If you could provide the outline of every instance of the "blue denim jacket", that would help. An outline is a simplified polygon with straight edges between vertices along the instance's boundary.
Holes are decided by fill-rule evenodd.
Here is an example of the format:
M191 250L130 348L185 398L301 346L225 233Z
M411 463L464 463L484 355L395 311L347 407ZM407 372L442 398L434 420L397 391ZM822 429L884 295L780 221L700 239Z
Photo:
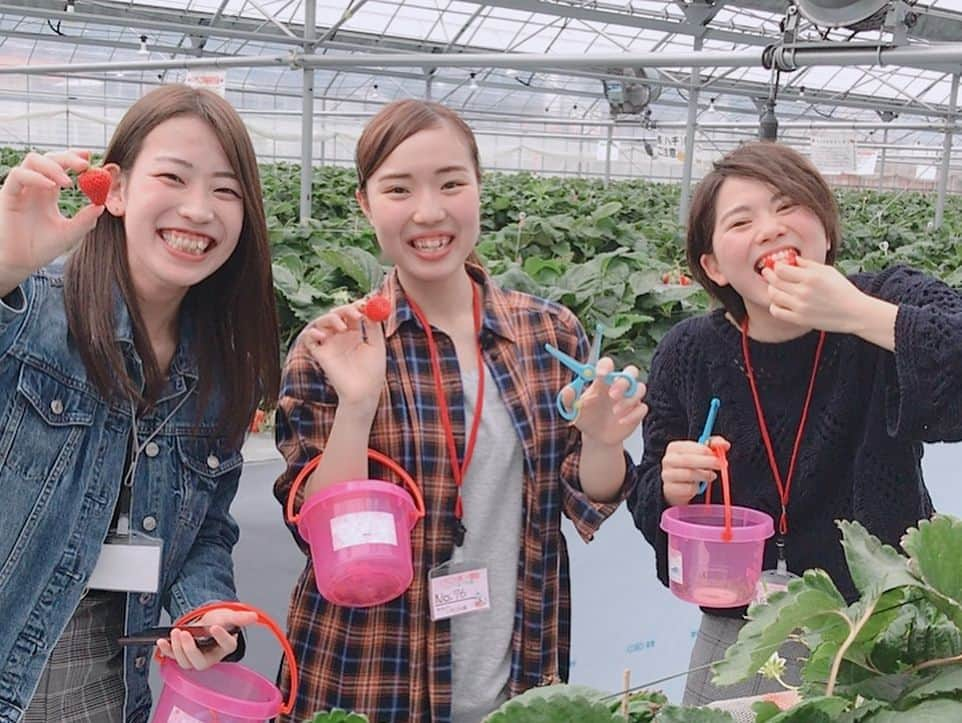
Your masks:
M135 419L129 404L105 401L88 378L74 342L68 336L61 271L53 268L38 272L0 302L0 658L0 723L19 722L30 701L49 655L81 599L113 517ZM131 528L163 539L160 594L128 594L125 628L129 632L156 625L163 606L174 618L210 600L236 600L231 553L239 532L228 510L237 488L242 463L239 448L213 436L220 396L199 409L196 366L190 358L189 324L182 324L181 341L170 368L167 385L156 407L136 419L139 439L144 441L188 394L188 398L140 455L132 488ZM136 646L125 649L126 722L147 722L151 702L147 676L152 647ZM116 339L135 378L143 379L126 306L117 304Z

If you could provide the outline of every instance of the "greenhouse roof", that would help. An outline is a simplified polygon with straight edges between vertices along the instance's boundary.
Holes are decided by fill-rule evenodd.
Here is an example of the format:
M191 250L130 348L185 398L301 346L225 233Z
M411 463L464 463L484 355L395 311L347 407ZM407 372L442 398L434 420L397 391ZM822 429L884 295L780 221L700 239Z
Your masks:
M302 0L153 0L149 2L102 0L9 0L0 3L0 97L39 104L90 100L125 106L147 86L183 78L188 66L207 64L225 66L227 91L240 108L297 112L301 106L305 65L315 67L313 92L324 111L365 110L394 97L429 96L467 113L566 120L618 120L643 125L683 123L689 118L688 95L697 86L697 120L755 124L775 82L779 120L827 120L875 124L890 120L940 128L953 113L952 73L960 70L959 58L902 62L892 48L958 49L962 34L962 0L944 0L925 5L913 2L808 0L786 29L788 3L781 0L663 2L648 0L317 0L315 7ZM762 67L763 48L780 45L823 45L794 71ZM817 53L839 47L865 48L872 65L824 64ZM305 39L305 18L314 12L316 33ZM843 27L826 27L813 20L833 23L843 14Z

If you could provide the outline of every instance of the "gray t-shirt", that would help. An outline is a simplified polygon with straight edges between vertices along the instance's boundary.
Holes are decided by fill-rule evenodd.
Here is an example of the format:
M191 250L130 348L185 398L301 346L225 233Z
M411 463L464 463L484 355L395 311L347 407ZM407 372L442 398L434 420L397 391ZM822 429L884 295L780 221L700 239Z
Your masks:
M476 723L506 700L510 671L522 524L523 474L523 451L512 421L489 371L485 369L484 405L473 456L462 485L463 521L466 531L464 545L454 550L452 560L477 562L487 568L491 605L490 610L458 616L451 619L453 669L453 723ZM477 372L462 374L465 403L465 420L472 420L476 403Z

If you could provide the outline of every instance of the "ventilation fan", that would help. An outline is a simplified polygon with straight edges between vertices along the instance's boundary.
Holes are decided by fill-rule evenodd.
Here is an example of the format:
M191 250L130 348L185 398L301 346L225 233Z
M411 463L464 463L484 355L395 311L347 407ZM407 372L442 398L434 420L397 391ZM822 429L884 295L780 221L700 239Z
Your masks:
M818 26L829 28L842 27L857 31L876 29L882 26L890 3L886 0L796 0L799 10L803 16Z
M608 101L611 115L634 114L642 113L651 102L657 100L661 92L661 86L648 84L648 75L640 68L605 68L599 70L609 76L620 76L616 78L607 78L602 80L605 96Z

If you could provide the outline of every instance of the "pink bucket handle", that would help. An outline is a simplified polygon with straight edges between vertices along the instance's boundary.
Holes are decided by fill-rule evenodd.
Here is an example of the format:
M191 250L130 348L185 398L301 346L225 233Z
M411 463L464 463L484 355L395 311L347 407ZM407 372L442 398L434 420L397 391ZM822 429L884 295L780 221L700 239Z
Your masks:
M257 613L257 623L270 629L280 643L291 672L291 689L287 703L282 706L279 713L285 715L291 713L295 703L298 686L298 673L295 656L289 641L284 633L266 613L256 607L240 602L217 602L204 605L183 615L174 623L174 627L185 625L210 611L224 608L237 611ZM162 658L158 650L157 655L158 659Z
M729 467L727 457L727 452L724 446L720 444L710 444L709 446L719 461L721 466L721 480L723 497L724 513L724 528L722 532L722 541L731 541L733 537L732 530L732 508L730 486ZM711 505L712 487L712 483L709 481L704 504Z
M421 492L414 480L397 462L376 450L368 449L368 458L381 463L396 472L403 482L408 488L414 499L418 519L424 518L426 514L425 506ZM300 486L317 466L322 458L322 454L318 454L303 467L295 479L288 494L286 509L286 516L289 524L295 525L299 522L300 514L295 514L293 509L296 497L296 493Z

